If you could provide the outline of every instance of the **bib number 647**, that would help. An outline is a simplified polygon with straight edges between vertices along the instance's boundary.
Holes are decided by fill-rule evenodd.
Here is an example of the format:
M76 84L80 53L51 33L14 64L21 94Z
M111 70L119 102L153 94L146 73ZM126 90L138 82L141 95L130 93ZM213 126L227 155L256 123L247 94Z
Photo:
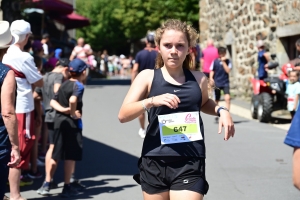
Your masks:
M188 126L180 126L178 127L174 127L173 131L174 129L174 132L185 132L187 127Z

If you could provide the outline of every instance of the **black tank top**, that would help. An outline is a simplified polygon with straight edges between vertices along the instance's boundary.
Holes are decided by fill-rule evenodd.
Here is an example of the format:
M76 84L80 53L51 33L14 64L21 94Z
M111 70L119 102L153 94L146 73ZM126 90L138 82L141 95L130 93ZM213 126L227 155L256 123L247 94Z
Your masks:
M202 95L201 90L197 81L194 76L189 70L185 69L184 70L185 77L186 81L181 85L174 85L166 81L163 76L161 69L154 69L154 76L149 94L149 98L163 94L168 93L177 95L181 102L179 104L177 109L170 109L168 106L152 107L149 112L148 115L149 124L146 131L146 136L143 145L142 156L177 156L200 157L205 157L204 129L202 119L200 115L200 108L202 101ZM156 116L167 114L182 112L191 112L194 111L199 111L199 116L201 131L203 139L198 141L181 143L173 144L161 144L159 128L158 117Z

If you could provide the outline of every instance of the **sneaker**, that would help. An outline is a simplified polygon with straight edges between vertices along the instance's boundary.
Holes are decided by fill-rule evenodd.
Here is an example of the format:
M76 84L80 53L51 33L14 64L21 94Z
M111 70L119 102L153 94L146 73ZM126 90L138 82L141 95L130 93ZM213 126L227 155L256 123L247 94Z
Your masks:
M46 166L45 165L45 162L41 160L38 158L37 161L37 166L42 167Z
M70 182L71 187L72 187L78 191L81 191L85 189L87 187L85 185L81 184L79 180L74 180L71 184Z
M139 133L138 133L141 138L144 139L145 137L145 130L141 128L139 129Z
M32 179L38 179L42 177L42 175L39 171L38 169L36 172L37 173L34 173L31 171L27 173L27 176Z
M68 198L79 195L80 193L74 188L70 186L66 186L66 184L63 188L61 195L61 197L66 198Z
M50 193L50 189L49 185L46 186L44 182L42 186L40 186L42 187L37 190L37 194L39 194L43 196L49 195Z
M54 189L58 188L58 185L55 181L51 180L49 187L50 189Z
M21 187L24 186L32 185L33 184L33 180L30 178L25 174L23 175L21 175L20 180L20 185Z

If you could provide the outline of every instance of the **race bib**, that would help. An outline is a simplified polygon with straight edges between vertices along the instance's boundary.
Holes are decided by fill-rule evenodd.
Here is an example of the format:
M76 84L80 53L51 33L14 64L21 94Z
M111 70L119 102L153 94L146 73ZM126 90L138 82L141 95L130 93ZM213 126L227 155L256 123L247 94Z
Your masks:
M185 112L181 113L177 113L164 115L158 115L159 126L160 132L161 144L170 144L179 143L190 142L199 140L203 140L203 138L201 133L199 117L199 112Z

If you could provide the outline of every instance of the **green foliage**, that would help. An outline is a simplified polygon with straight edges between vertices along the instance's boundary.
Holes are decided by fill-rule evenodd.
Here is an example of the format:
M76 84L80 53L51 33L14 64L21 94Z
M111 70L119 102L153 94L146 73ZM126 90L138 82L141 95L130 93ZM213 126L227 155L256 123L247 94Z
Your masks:
M121 48L132 42L135 42L144 37L148 30L154 30L159 27L162 21L170 18L174 18L189 22L197 29L199 28L198 22L199 20L199 0L77 0L77 12L82 15L88 17L91 21L91 26L83 28L77 31L77 36L84 36L88 42L98 49L110 47L113 48Z

